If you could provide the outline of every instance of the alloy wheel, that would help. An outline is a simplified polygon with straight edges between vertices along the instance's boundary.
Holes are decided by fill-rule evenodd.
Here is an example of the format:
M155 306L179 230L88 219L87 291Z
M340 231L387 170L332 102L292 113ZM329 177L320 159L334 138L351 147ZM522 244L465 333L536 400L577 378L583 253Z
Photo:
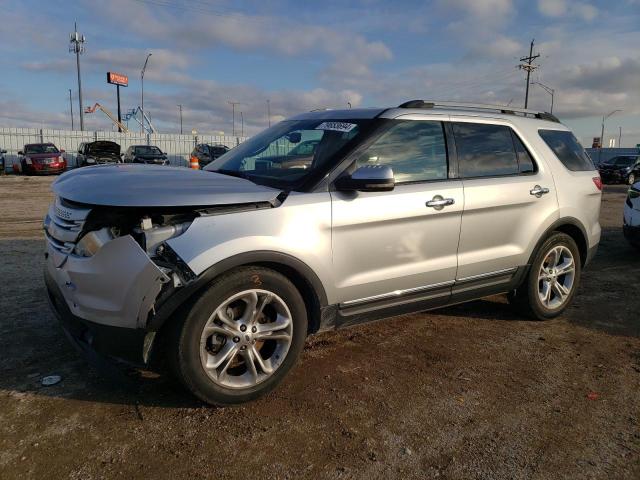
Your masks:
M293 324L289 308L279 296L267 290L251 289L233 295L222 302L213 312L205 324L201 334L200 347L200 356L202 367L213 382L227 388L250 388L268 379L284 361L292 342Z
M561 307L568 299L574 286L575 272L575 265L574 258L570 250L564 246L560 245L552 248L543 259L538 276L538 295L543 306L549 309L556 309Z

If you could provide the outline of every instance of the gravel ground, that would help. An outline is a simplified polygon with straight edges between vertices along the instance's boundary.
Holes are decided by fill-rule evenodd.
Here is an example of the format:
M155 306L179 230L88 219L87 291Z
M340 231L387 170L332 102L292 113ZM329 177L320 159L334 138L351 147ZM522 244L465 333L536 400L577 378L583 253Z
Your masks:
M522 320L499 296L456 307L393 319L310 338L298 365L275 392L253 403L238 408L214 409L197 403L169 378L148 374L129 389L104 379L86 364L67 343L49 311L41 278L43 241L39 225L50 201L49 178L0 177L3 207L0 222L0 274L3 290L0 306L0 478L240 478L380 478L509 479L528 478L640 479L640 254L625 243L620 230L625 187L606 187L602 213L603 239L596 259L585 271L577 301L561 319L541 323ZM55 386L41 387L41 377L57 373L64 379Z

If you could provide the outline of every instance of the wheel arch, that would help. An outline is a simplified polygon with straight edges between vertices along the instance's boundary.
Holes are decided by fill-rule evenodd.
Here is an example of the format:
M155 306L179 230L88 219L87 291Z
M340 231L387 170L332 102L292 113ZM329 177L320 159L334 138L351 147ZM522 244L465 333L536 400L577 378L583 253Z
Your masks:
M312 268L297 258L285 253L273 251L255 251L234 255L214 264L201 273L195 281L178 291L161 306L151 320L148 328L152 330L159 330L163 325L177 310L209 285L219 276L235 268L246 266L259 266L269 268L287 277L294 285L302 296L306 306L309 324L309 333L316 333L320 327L320 313L322 308L327 306L327 297L325 289L321 281Z
M531 254L528 264L530 265L533 258L542 244L553 232L558 231L567 234L575 241L579 251L581 264L584 268L587 260L589 249L586 230L583 224L577 219L573 217L564 217L557 220L549 226L541 236Z

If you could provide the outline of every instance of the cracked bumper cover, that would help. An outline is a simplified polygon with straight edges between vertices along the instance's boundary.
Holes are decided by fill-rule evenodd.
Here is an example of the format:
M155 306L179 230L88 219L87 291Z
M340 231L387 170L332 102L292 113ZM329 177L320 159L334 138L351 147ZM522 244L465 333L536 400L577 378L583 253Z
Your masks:
M87 354L87 349L136 363L146 363L154 333L147 330L147 321L163 283L169 279L150 259L131 236L123 236L108 242L93 257L80 257L62 253L49 243L47 247L45 279L51 306L71 340Z

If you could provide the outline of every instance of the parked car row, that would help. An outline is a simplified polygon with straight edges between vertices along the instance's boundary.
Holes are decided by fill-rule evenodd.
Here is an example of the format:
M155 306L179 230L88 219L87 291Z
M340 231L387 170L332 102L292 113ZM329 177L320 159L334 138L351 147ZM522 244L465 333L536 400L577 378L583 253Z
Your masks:
M125 152L121 152L121 146L115 142L104 140L90 142L83 142L79 145L76 158L77 167L83 167L114 163L137 163L159 165L169 165L168 155L155 145L131 145ZM68 165L64 156L65 150L59 149L52 143L34 143L24 145L23 149L18 152L18 163L13 166L14 172L27 175L46 174L59 174L64 172ZM191 157L195 157L202 168L225 153L230 149L224 145L218 144L197 144L191 153ZM7 151L3 149L0 152L0 165L4 171L4 155Z
M640 155L625 155L623 156L616 156L600 164L598 168L603 183L624 183L632 185L640 178Z

